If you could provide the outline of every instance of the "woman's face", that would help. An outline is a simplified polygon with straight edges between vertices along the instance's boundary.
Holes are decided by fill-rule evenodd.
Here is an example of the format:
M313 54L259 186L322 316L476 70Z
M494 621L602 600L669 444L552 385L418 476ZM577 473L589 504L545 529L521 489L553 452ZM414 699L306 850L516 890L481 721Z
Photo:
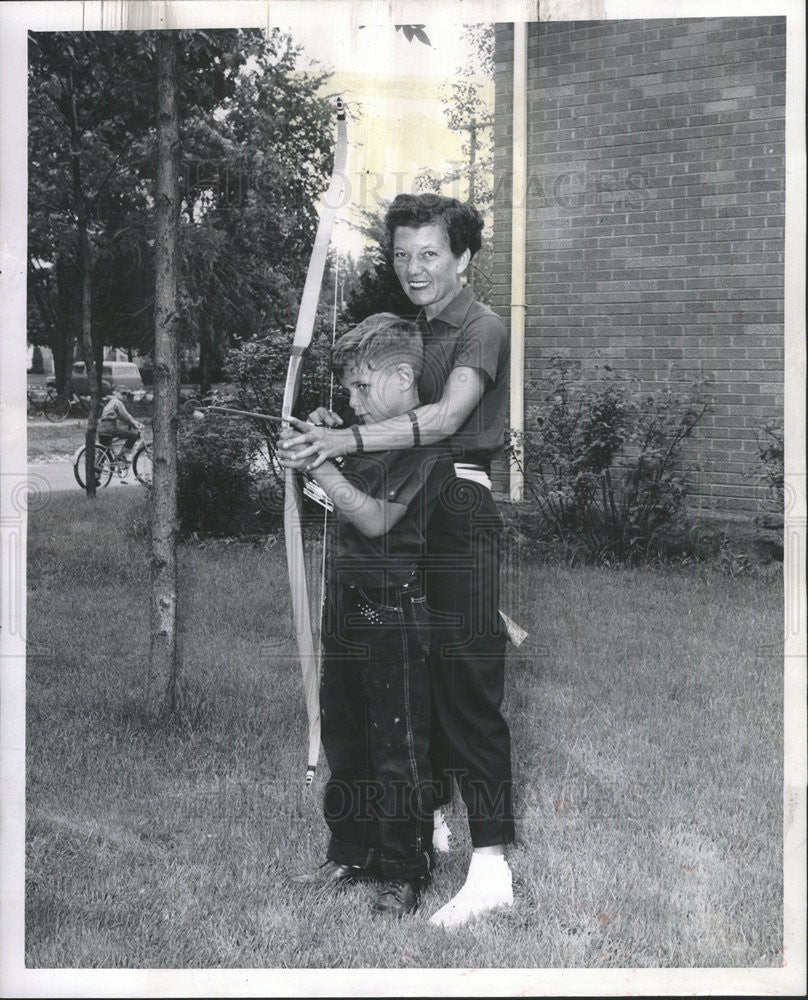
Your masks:
M427 318L431 319L442 311L461 289L460 277L467 267L470 257L468 248L458 258L452 253L447 232L441 223L434 223L416 228L400 226L395 229L393 240L393 258L395 271L407 296L414 304L424 308Z

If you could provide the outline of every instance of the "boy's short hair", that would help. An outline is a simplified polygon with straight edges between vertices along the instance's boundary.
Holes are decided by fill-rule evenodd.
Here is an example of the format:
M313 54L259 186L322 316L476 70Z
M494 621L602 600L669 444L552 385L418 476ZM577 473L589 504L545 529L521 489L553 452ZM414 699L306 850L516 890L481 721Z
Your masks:
M340 378L348 368L366 366L372 370L391 364L406 363L412 367L416 380L423 372L424 356L422 336L416 324L391 313L381 313L372 315L344 334L336 343L332 353L332 367Z
M468 249L472 258L481 247L482 217L476 208L469 203L431 193L417 195L399 194L390 205L386 213L385 224L389 241L392 248L396 228L401 227L417 228L436 223L442 224L447 233L452 253L458 258Z

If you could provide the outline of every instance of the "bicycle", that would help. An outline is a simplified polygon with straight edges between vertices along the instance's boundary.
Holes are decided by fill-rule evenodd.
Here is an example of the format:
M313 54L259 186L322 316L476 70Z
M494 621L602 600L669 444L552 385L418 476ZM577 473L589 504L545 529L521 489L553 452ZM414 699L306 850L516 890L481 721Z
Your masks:
M76 381L79 385L79 392L72 384L68 394L60 396L51 378L46 388L47 396L44 411L46 418L53 422L58 422L67 418L74 407L78 409L81 415L85 417L89 416L92 399L89 391L82 392L81 389L87 389L87 378L82 376L77 376ZM112 386L107 380L102 380L102 394L112 393Z
M107 444L97 442L95 448L95 479L97 488L107 487L114 473L122 481L127 478L131 466L136 480L146 487L150 487L152 482L152 443L148 442L140 434L130 463L124 455L126 444L122 441L117 451L113 443ZM82 489L86 489L85 472L85 454L86 446L82 445L75 452L72 459L74 475L78 484Z
M27 396L27 416L34 416L41 413L51 422L58 422L65 419L69 414L71 406L71 401L64 397L60 398L55 389L49 388L45 390L37 389L28 389Z

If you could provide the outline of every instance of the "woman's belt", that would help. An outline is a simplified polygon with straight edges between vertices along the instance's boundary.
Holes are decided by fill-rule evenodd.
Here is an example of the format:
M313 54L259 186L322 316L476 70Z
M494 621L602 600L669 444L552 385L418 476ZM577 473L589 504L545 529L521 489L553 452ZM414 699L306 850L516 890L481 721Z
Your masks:
M491 490L490 469L490 465L486 466L480 463L466 462L454 462L455 473L458 477L476 482Z

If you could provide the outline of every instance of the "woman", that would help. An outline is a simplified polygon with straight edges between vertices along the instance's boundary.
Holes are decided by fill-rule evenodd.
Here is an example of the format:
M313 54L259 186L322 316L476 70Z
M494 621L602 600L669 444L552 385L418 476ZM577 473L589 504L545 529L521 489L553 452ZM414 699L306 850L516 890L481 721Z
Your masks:
M431 753L436 806L449 804L453 772L467 807L473 851L467 879L457 895L430 919L443 927L459 926L477 914L512 902L512 878L503 850L514 838L509 730L500 710L504 686L505 635L498 612L500 517L490 494L490 460L503 449L508 397L509 344L505 327L492 311L476 301L461 279L481 241L482 220L474 207L435 194L397 196L385 217L395 270L407 297L420 308L418 323L424 339L425 363L419 386L421 405L396 418L340 430L341 419L327 410L318 411L319 420L327 426L291 433L282 446L294 453L298 466L314 468L327 459L353 453L405 449L447 441L458 478L446 483L428 529L425 582L431 618L430 669L433 720Z

